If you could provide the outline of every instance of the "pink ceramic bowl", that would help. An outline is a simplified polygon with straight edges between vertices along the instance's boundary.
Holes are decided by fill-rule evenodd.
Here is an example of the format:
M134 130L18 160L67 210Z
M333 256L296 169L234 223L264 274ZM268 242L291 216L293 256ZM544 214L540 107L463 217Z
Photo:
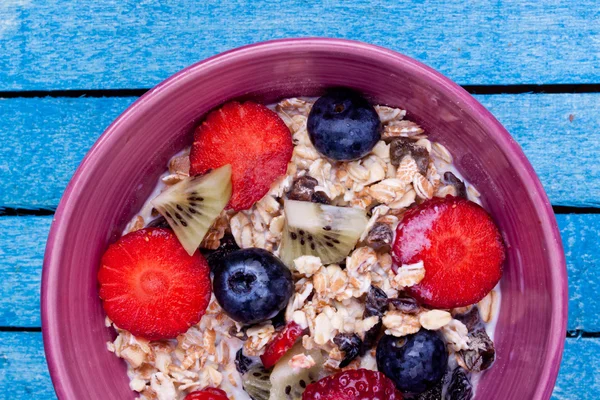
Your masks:
M49 368L59 399L134 399L134 393L129 390L125 364L105 349L111 333L104 325L104 313L98 297L96 275L100 258L109 243L115 240L150 192L169 158L192 140L192 129L207 111L231 99L256 99L267 104L287 96L316 95L328 86L349 86L366 93L376 103L403 107L436 140L442 142L453 153L458 169L483 193L483 201L498 223L508 245L508 257L502 284L501 316L496 329L497 362L483 377L477 393L477 399L538 400L550 398L561 360L567 322L567 277L560 237L551 207L539 180L518 145L494 117L462 88L431 69L407 57L389 50L356 42L328 39L297 39L275 41L244 47L211 58L181 71L144 95L111 124L87 155L68 186L56 213L48 241L43 271L42 294L43 335Z

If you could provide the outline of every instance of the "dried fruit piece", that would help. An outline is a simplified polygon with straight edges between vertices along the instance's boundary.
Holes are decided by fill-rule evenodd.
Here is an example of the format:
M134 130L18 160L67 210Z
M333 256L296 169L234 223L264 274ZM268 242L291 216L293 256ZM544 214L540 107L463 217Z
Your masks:
M212 271L224 257L231 253L240 249L236 242L234 237L230 234L226 234L220 241L220 246L215 250L204 250L203 252Z
M443 400L442 392L443 388L443 381L442 379L439 383L430 389L418 395L415 400Z
M474 304L487 295L499 281L505 257L504 243L498 228L488 213L480 206L470 201L460 198L449 196L443 199L435 198L407 211L398 227L393 252L396 271L402 265L408 265L423 261L425 272L424 280L406 290L422 303L433 308L448 309Z
M248 357L243 354L243 348L240 348L237 352L236 354L235 363L237 371L242 375L249 371L249 369L253 366L254 362L251 358Z
M472 385L465 371L461 368L456 368L452 374L451 380L446 393L445 400L471 400L473 397L473 390Z
M304 392L302 400L400 400L404 397L397 389L392 381L380 372L363 369L358 369L338 373L324 378L308 386Z
M443 178L445 183L449 185L452 185L455 189L458 197L467 198L467 190L465 184L451 172L447 171L446 173L445 171Z
M364 334L361 352L362 356L374 346L381 331L383 324L381 319L388 307L388 298L385 292L381 289L372 285L365 299L365 310L363 316L364 319L374 316L379 316L379 321Z
M340 333L335 336L333 341L344 354L344 359L339 363L339 368L343 368L349 365L359 354L362 348L363 344L362 340L356 334Z
M304 201L308 202L312 201L313 194L315 193L315 188L318 184L317 180L307 175L300 177L295 179L290 190L287 195L288 199L300 201Z
M388 298L386 293L381 289L377 287L372 285L366 297L365 302L365 308L364 317L366 318L372 316L383 316L387 309L388 303Z
M191 175L198 175L227 164L232 165L232 178L233 191L228 206L237 211L247 209L266 194L275 180L286 172L288 163L292 157L293 147L292 139L289 129L277 114L263 105L248 101L243 103L235 102L225 103L221 108L209 113L204 122L196 129L190 155L191 166L190 171Z
M366 244L370 247L376 250L382 250L389 249L392 243L393 239L393 232L391 226L385 223L376 222L370 230L367 236L366 240Z
M400 292L397 298L393 298L389 300L389 304L390 304L392 308L402 312L406 314L416 314L420 311L420 307L416 299L409 295L403 292Z
M127 330L134 335L150 340L173 338L186 331L200 320L209 303L211 295L211 286L208 264L197 250L191 257L182 246L172 230L157 228L145 228L126 235L110 246L103 255L98 275L100 287L99 293L107 315L119 328Z
M292 321L280 332L277 334L267 346L265 351L261 357L261 361L266 369L270 369L286 354L303 335L305 331L301 326Z
M492 341L487 334L484 329L480 328L468 333L469 343L469 349L458 352L459 361L462 360L462 365L468 370L474 372L479 372L487 369L491 366L495 359L495 349Z
M405 156L411 156L416 162L419 172L424 175L426 174L429 163L429 153L426 148L415 144L415 141L407 138L395 138L390 145L390 157L392 165L398 167Z

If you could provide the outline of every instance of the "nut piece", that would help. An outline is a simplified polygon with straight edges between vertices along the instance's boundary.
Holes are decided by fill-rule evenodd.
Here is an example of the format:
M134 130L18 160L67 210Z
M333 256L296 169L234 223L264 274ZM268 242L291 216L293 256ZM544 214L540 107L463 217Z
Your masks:
M391 283L393 287L400 290L409 287L413 286L419 283L424 279L425 275L425 270L423 262L419 261L418 263L412 264L403 265L398 269L396 274L393 278Z
M397 311L388 311L384 316L382 320L383 324L386 329L385 333L393 336L400 337L415 333L419 331L421 327L418 316L407 314Z
M316 363L312 356L303 354L297 354L290 359L288 363L291 367L301 369L308 369L313 367Z
M469 349L469 340L467 327L461 322L455 319L451 321L441 329L442 332L450 349L455 352Z
M309 277L313 275L321 268L322 264L320 258L315 256L306 255L297 258L294 260L294 264L296 271L305 276Z
M429 310L419 315L419 321L424 328L430 330L437 330L448 324L452 320L452 316L449 312L441 310Z
M496 297L496 293L493 289L489 294L482 299L478 304L478 306L481 318L486 324L491 321L493 317L493 312L497 296Z

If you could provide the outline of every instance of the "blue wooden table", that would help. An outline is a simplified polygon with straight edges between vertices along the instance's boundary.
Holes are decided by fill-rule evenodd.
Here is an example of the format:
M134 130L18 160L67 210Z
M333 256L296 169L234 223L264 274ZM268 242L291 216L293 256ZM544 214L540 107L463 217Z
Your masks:
M40 327L39 302L40 275L45 244L53 212L70 177L84 155L107 125L143 92L185 66L222 51L253 42L283 37L320 36L351 38L389 47L429 64L471 91L507 128L523 148L540 177L555 208L564 243L570 282L570 306L566 348L553 399L596 399L600 397L600 305L599 294L600 284L600 8L595 0L566 1L556 0L421 1L377 0L312 2L307 0L207 0L171 1L147 0L123 1L0 0L0 399L46 399L55 397L45 362Z

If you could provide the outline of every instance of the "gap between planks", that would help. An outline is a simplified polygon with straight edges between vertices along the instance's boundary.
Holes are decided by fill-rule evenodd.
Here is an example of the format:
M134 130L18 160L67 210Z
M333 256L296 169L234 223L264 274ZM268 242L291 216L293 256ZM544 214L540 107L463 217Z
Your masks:
M546 94L565 94L588 93L596 93L600 92L600 84L519 84L517 85L462 85L463 89L472 94L482 95L521 94L541 93ZM107 97L130 97L141 96L151 89L149 88L126 88L124 89L85 89L51 90L11 91L0 91L0 98L41 98L45 97L58 98L75 98L86 97L90 98Z

